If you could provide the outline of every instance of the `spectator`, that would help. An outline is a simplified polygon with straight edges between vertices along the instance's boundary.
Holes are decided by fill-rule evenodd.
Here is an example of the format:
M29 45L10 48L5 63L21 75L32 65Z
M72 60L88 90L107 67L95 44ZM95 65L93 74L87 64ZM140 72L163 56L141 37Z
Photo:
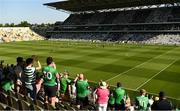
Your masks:
M3 68L3 61L4 63L3 59L1 62L0 60L0 82L3 78L3 73L4 75Z
M100 87L96 89L95 93L96 93L95 99L97 104L98 104L98 110L101 111L106 111L107 109L108 102L109 96L109 89L108 91L106 82L102 82L104 81L100 82Z
M25 85L27 92L27 94L28 96L33 98L34 100L36 97L36 70L40 70L41 69L41 65L39 61L38 62L38 67L33 67L33 59L32 58L28 58L27 60L26 58L26 67L24 69Z
M9 79L4 79L6 80L2 81L1 86L2 89L7 92L8 91L13 91L14 87L14 85L13 81Z
M43 82L44 83L45 99L45 103L48 103L49 101L47 100L50 100L50 104L55 108L56 96L57 89L56 84L57 84L56 81L57 79L58 84L60 84L58 71L54 68L54 64L53 59L52 57L48 57L46 61L47 63L47 67L46 65L43 69L43 79L41 79L40 84Z
M155 101L152 108L154 110L172 110L173 108L172 103L168 100L167 99L165 93L166 92L161 91L159 94L159 99L156 103Z
M126 93L124 89L123 89L121 84L119 81L117 84L117 87L114 92L115 102L115 110L125 110L125 102L124 97L125 99Z
M76 102L77 106L79 109L83 107L81 106L85 106L88 105L88 98L89 92L88 87L89 89L89 85L87 81L88 80L84 80L84 75L82 74L77 74L77 76L74 81L75 83L76 81L76 89L77 93L76 98Z
M60 80L60 96L61 96L63 100L68 100L70 97L70 93L71 89L70 91L70 85L71 81L72 80L68 79L69 73L68 72L64 72L64 74Z
M137 96L135 100L136 110L147 110L149 101L148 102L148 97L144 96L146 95L146 90L145 89L141 89L140 92L140 96Z
M126 94L125 98L124 96L125 104L125 109L128 110L132 109L132 104L130 103L132 103L129 96Z
M153 95L150 95L149 93L148 98L149 99L148 102L149 100L148 107L148 111L151 111L151 107L154 101L153 99Z
M114 91L112 89L110 92L108 103L108 108L109 106L110 110L114 110L115 105L114 107L115 104L115 102L114 93L113 95Z
M23 67L24 64L23 57L17 57L16 62L17 60L17 65L15 67L14 71L16 75L16 90L15 88L16 92L20 92L21 87L22 89L23 77L23 69L24 65Z
M76 98L76 85L74 81L72 81L71 84L71 97L72 99Z

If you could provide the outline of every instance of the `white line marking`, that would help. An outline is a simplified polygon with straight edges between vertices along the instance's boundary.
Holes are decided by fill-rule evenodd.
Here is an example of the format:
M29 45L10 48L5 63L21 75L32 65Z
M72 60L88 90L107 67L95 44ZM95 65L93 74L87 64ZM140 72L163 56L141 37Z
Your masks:
M143 83L135 89L136 91L143 86L153 79L155 77L165 70L173 64L178 60L180 59L175 59L177 60L172 61L169 65L164 68L157 73L155 74L145 82Z
M152 60L162 56L163 55L164 55L176 49L176 48L173 49L168 51L160 55L158 55L140 64L132 68L121 73L111 78L106 80L106 82L107 82L113 79L126 73L137 68L138 67L143 65L151 61Z

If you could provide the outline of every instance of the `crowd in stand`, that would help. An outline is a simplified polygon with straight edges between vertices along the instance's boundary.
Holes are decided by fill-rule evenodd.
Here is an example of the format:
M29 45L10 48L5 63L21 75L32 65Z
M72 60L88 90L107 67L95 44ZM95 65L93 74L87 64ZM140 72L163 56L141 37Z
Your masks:
M146 9L140 10L117 11L111 12L103 12L76 14L72 14L61 24L55 24L55 26L54 31L60 31L59 33L54 32L52 33L50 34L50 38L55 39L68 39L89 40L112 41L127 43L135 43L158 44L180 44L180 39L179 32L180 26L178 22L180 22L180 13L179 15L180 8L178 7L165 7L163 8ZM169 22L176 22L177 24L171 23L167 24L165 24ZM153 24L148 24L151 23Z
M132 111L137 110L149 110L147 111L156 110L172 110L173 106L171 102L166 98L165 92L161 91L158 97L154 97L148 94L145 89L141 89L138 96L134 99L129 97L128 93L126 91L122 86L121 82L117 82L117 87L113 89L104 81L101 80L97 88L90 86L87 80L82 73L78 74L74 80L69 78L69 72L65 70L64 72L57 72L56 65L51 56L46 59L47 66L42 67L39 61L37 56L33 55L32 57L28 58L24 61L23 57L17 57L17 63L14 67L14 64L5 66L2 60L0 66L0 71L1 91L6 92L10 91L23 94L30 97L35 100L39 98L39 96L43 96L44 104L51 104L54 109L58 109L57 105L67 101L69 102L75 100L75 104L78 109L82 109L87 106L91 104L94 109L89 110L97 110L101 111L112 110L128 110Z
M0 43L3 42L7 42L22 41L37 40L42 40L45 38L43 37L42 37L37 34L31 30L29 29L31 28L25 27L1 27L0 30Z

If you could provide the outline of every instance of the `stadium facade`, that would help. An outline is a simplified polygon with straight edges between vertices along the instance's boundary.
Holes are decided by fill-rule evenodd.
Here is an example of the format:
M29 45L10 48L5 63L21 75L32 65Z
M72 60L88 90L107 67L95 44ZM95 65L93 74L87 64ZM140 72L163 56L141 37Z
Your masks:
M63 10L71 14L63 23L55 22L55 26L53 31L48 32L49 37L54 38L80 39L94 40L111 41L122 41L131 42L135 41L142 42L169 43L173 43L178 44L180 41L180 35L179 37L180 31L180 0L69 0L65 1L57 2L43 4L54 8L58 10Z

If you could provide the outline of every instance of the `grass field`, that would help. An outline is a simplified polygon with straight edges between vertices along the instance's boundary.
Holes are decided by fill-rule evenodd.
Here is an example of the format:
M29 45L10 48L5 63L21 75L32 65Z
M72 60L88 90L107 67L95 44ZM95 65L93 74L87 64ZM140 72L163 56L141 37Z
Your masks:
M149 92L153 94L157 94L161 90L165 91L169 97L179 102L180 100L180 47L176 46L152 45L143 45L119 44L121 45L110 43L102 43L78 42L71 42L49 41L36 41L34 42L22 42L6 43L0 44L0 59L4 59L6 63L15 63L16 56L22 56L26 58L32 55L38 55L42 64L45 65L45 60L48 55L54 57L58 69L61 73L66 69L71 73L71 77L75 77L77 73L83 72L89 81L93 82L97 82L100 80L104 80L108 82L112 86L116 84L119 80L127 90L132 91L137 91L142 88L144 88Z

